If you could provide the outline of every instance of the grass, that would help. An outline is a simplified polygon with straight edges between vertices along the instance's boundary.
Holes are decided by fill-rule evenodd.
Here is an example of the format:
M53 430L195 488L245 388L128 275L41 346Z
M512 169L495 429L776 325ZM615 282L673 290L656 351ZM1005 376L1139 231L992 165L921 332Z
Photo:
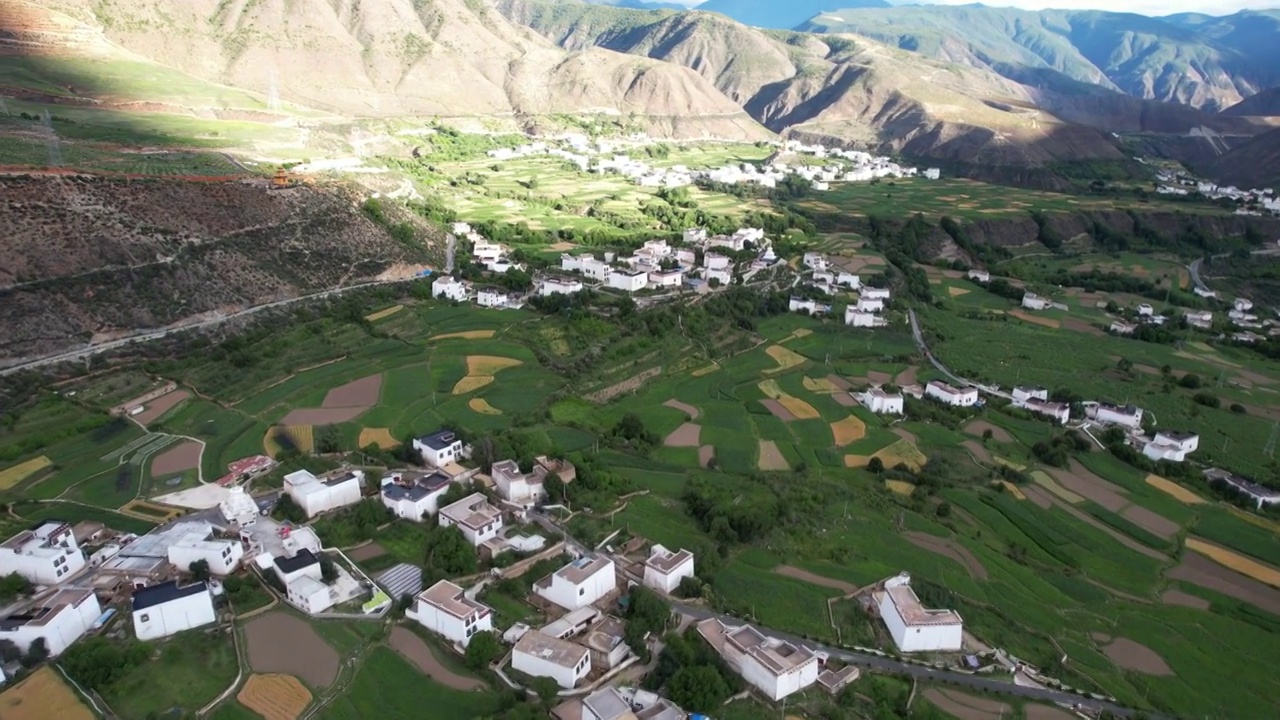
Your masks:
M495 713L499 708L499 697L493 693L479 693L454 690L428 679L393 651L385 647L377 647L362 661L348 692L339 697L321 712L320 716L326 720L358 720L371 717L410 717L422 712L423 708L431 707L431 714L441 717L460 718L482 717Z
M160 644L158 657L133 670L102 694L112 708L123 717L143 718L152 713L164 713L179 707L184 712L194 712L222 692L236 676L237 663L230 636L221 627L210 630L194 630L169 638Z
M13 504L13 512L22 517L24 521L33 524L40 521L55 519L71 523L86 521L102 522L108 527L125 532L144 534L154 528L155 524L109 510L68 503L50 503L21 502Z

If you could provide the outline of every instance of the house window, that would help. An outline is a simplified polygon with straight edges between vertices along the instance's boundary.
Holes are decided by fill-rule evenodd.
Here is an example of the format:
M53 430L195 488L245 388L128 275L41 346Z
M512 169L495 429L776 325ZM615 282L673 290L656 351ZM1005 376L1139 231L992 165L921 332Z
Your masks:
M579 591L579 596L583 596L585 593L585 588L580 588Z
M149 614L144 613L140 617L140 621L143 623L148 623L150 619Z

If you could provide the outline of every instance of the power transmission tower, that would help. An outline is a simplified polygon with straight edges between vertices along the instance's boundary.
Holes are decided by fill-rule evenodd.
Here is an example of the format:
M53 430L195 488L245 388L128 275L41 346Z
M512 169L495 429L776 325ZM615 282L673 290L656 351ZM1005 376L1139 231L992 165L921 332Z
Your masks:
M1280 432L1280 421L1272 424L1273 425L1267 442L1263 451L1268 457L1273 457L1277 440L1277 437Z
M52 124L51 116L46 109L42 114L42 120L44 129L47 137L46 141L49 161L48 164L51 167L58 167L62 165L62 160L60 150L60 143L57 133Z

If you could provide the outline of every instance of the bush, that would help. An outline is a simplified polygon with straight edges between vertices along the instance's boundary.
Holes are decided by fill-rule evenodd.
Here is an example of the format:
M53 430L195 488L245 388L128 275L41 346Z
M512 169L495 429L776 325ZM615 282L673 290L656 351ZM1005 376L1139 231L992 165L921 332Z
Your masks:
M1239 403L1232 403L1229 408L1230 412L1237 414L1245 414L1247 411L1243 405Z
M1216 408L1220 407L1220 399L1216 396L1208 392L1198 392L1192 398L1195 403L1205 406L1205 407Z

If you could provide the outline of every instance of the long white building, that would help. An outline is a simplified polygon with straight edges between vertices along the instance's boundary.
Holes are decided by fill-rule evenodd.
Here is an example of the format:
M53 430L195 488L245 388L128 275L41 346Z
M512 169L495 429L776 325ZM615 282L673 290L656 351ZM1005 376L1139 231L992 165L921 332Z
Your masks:
M17 573L36 585L53 585L63 582L76 574L86 566L86 560L76 541L70 524L56 520L47 520L29 530L25 530L10 538L0 545L0 575Z
M940 651L960 651L963 641L962 620L958 613L951 610L925 609L910 586L910 576L904 573L887 581L878 601L879 612L898 648L903 652Z
M697 628L699 633L743 679L773 700L779 700L812 685L817 679L819 668L818 657L808 649L765 636L751 626L729 627L714 617L698 623Z
M210 573L220 576L228 575L237 568L244 553L243 544L238 540L211 539L212 527L206 523L194 522L190 530L174 540L168 547L168 559L175 566L184 570L189 570L192 564L202 561L207 562Z
M581 645L552 637L537 631L528 631L517 641L512 652L512 668L534 677L550 677L562 688L571 689L583 678L588 675L592 667L589 650Z
M492 620L493 612L490 608L465 596L462 588L446 580L442 580L415 596L415 604L406 611L407 617L420 623L423 627L444 637L452 642L466 646L475 633L493 630Z
M150 640L164 637L215 622L217 618L212 597L205 582L198 582L181 588L176 581L172 581L134 591L132 602L132 617L136 637L140 640Z
M1114 424L1133 429L1138 429L1141 425L1144 412L1141 408L1131 405L1118 406L1105 403L1100 403L1093 406L1087 406L1086 411L1089 418L1104 424Z
M926 384L925 395L946 404L958 407L970 407L976 405L978 401L978 390L972 387L958 388L941 381L935 380Z
M49 590L35 597L21 609L0 619L0 640L10 640L21 652L26 653L37 639L43 639L49 654L56 657L87 632L102 613L98 599L92 590L69 588Z
M605 557L581 557L534 583L533 589L535 593L568 610L574 610L592 604L612 592L616 589L616 570L613 561Z
M365 474L360 470L351 470L320 479L307 470L300 470L284 476L284 492L311 518L321 513L356 503L361 499L361 487Z

